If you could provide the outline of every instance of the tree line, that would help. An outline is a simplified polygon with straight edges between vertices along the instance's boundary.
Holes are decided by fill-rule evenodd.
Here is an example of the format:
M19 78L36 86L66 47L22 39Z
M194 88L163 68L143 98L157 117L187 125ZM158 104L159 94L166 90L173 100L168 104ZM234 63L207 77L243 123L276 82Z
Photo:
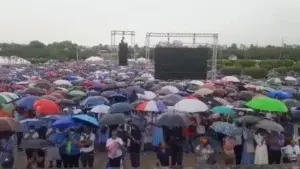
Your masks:
M6 43L0 43L0 56L18 56L33 62L43 62L51 59L60 60L69 60L76 59L78 54L79 59L84 59L90 56L95 56L100 55L100 51L112 52L110 45L99 44L99 45L89 47L85 46L79 45L70 41L54 42L50 44L45 44L39 41L32 41L28 44ZM218 51L218 58L227 59L233 55L237 57L237 59L258 60L276 59L278 60L289 59L295 61L300 60L300 47L296 45L285 45L281 47L269 45L265 47L262 47L251 45L247 47L241 44L238 48L238 44L233 44L228 47L220 46ZM132 56L133 51L135 51L137 57L145 57L145 47L136 45L128 49ZM181 41L174 41L170 43L160 42L156 45L159 47L185 47ZM151 49L151 53L155 50Z

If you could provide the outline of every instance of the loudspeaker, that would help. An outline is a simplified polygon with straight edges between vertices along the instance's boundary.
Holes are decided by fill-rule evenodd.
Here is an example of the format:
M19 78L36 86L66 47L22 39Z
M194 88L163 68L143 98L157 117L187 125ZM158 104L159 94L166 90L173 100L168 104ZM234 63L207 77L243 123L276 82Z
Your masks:
M119 54L118 52L119 60L119 66L127 66L128 64L127 65L128 51L128 44L126 43L121 43L123 42L119 43Z

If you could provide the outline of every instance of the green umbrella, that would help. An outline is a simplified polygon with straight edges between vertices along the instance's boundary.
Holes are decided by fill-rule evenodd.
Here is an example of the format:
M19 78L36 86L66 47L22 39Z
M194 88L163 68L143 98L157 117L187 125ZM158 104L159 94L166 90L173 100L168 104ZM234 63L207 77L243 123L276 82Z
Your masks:
M236 113L233 109L232 107L222 106L217 106L212 109L211 110L212 112L226 115L234 115Z
M72 97L76 97L80 96L81 97L85 97L86 95L86 93L82 91L78 90L75 90L68 92L68 95Z
M69 88L68 91L69 92L73 91L74 90L78 90L83 91L86 89L82 86L73 86Z
M16 100L20 98L19 97L17 94L9 92L1 92L0 95L5 95L12 99L12 100Z
M5 104L13 101L14 100L6 95L0 95L0 105L3 104Z
M11 103L7 103L9 104L4 104L0 105L3 107L1 108L5 113L12 114L14 109L14 105Z
M284 113L288 111L288 109L284 103L278 100L266 97L261 97L253 99L246 104L246 106L247 106L254 109L269 112L280 113Z

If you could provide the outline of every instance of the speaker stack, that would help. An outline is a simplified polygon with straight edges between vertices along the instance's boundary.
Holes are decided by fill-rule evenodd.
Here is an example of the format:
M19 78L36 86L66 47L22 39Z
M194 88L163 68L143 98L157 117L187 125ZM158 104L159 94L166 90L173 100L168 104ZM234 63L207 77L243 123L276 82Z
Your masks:
M128 44L123 42L119 43L119 54L118 52L119 60L119 66L127 66L128 64L127 65L128 51Z

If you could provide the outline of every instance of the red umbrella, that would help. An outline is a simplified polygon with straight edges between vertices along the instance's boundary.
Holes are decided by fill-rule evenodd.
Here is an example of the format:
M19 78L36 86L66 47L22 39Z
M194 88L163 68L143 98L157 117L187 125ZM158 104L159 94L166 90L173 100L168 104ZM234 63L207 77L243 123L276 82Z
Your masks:
M58 104L57 104L53 101L52 100L40 99L41 100L37 100L34 104L35 111L40 114L45 115L52 115L59 114L60 112L60 108Z

